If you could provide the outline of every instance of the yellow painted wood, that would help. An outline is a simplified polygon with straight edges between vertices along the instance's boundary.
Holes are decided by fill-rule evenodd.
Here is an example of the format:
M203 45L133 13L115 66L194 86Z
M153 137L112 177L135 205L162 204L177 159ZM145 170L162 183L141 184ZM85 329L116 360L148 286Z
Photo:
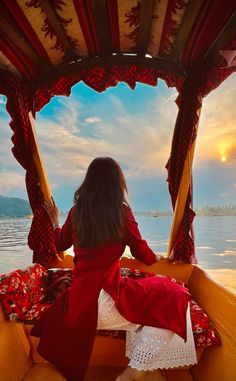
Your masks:
M174 263L167 258L165 258L158 262L150 266L144 264L136 259L123 256L121 259L120 264L121 267L130 267L142 270L143 271L151 272L163 275L167 275L175 278L186 283L187 283L191 276L193 270L193 266L190 264L184 264ZM51 267L70 268L74 267L73 261L73 257L67 254L64 259L58 263L58 262L53 263Z
M157 371L147 372L140 378L140 381L194 381L189 370L155 370ZM113 367L109 367L93 366L88 369L85 379L85 381L114 381L117 376L123 371L123 368Z
M154 371L145 373L147 374L143 376L143 381L167 381L167 375L165 371L166 370L156 370Z
M51 263L51 267L66 268L73 268L74 266L73 260L73 256L70 255L65 252L63 253L65 254L64 257L63 256L62 260L55 259L54 262Z
M182 264L174 263L168 259L166 258L162 259L158 262L150 266L148 266L142 263L136 259L124 257L123 256L120 263L121 267L129 267L137 269L139 269L143 271L154 273L162 275L166 275L174 278L187 284L190 278L194 267L190 264Z
M44 197L44 199L50 199L51 197L51 191L49 182L48 178L43 161L41 153L40 148L35 129L34 119L32 115L32 112L29 112L30 130L29 129L30 137L30 144L31 152L37 171L39 180L40 188Z
M171 228L168 248L167 252L167 256L170 255L177 237L178 233L184 213L189 188L191 179L192 170L192 166L195 148L196 142L196 138L187 155L184 166L182 177L181 179L174 211L172 223Z
M66 379L58 372L56 368L51 365L47 364L34 364L22 380L23 381L66 381Z
M190 371L186 370L176 370L172 369L170 370L166 370L167 381L195 381L195 380L192 376ZM201 381L205 381L204 377ZM213 377L211 381L214 381ZM223 381L223 379L221 380Z
M31 110L28 115L29 117L29 128L30 148L31 152L37 172L38 176L40 189L42 193L45 200L50 199L51 201L51 190L47 174L43 160L36 132L35 127L34 119ZM58 268L60 262L64 257L67 254L63 252L57 254L57 259L55 260L55 264Z
M43 364L48 364L48 361L46 360L38 353L37 348L38 345L40 340L38 337L31 336L30 333L33 326L32 324L27 324L26 326L25 324L26 332L26 336L28 340L30 347L30 349L31 357L34 363Z
M217 329L222 342L222 346L205 350L198 365L193 367L191 371L195 381L233 381L236 377L236 295L225 289L208 277L208 276L204 271L197 267L195 267L188 285L192 295L205 310Z
M228 291L213 281L200 269L196 266L188 265L179 265L171 263L165 259L150 267L143 265L138 260L123 258L121 265L156 272L173 276L178 279L188 281L189 288L193 296L206 311L214 323L218 331L222 341L222 346L205 350L198 365L194 366L191 370L178 369L149 372L145 375L145 381L197 381L233 381L236 373L236 317L235 313L236 309L236 295ZM41 363L34 364L32 368L32 361L27 358L25 349L21 337L24 333L24 329L19 333L20 324L8 321L3 313L0 309L0 361L0 375L4 374L4 378L0 377L0 381L37 381L41 380L62 381L63 379L59 372L49 364ZM112 381L121 372L123 367L127 364L127 360L124 355L124 342L107 337L97 337L95 343L89 369L88 370L85 381ZM186 267L187 276L182 274L181 268ZM28 336L28 329L26 332L26 339Z
M26 376L21 380L24 381L65 381L65 379L52 365L40 364L36 364L31 367ZM147 372L141 379L143 381L194 381L189 371L183 370L167 370L169 371L161 370L151 372ZM85 381L114 381L117 376L122 372L123 368L115 367L111 367L91 366L88 370L85 377Z
M0 324L0 381L21 381L24 376L28 371L32 365L32 360L26 356L25 349L19 336L19 331L17 327L17 324L8 320L2 320Z
M236 294L232 293L210 278L206 272L201 269L197 266L195 266L188 284L189 289L192 295L202 307L206 310L208 315L213 322L217 329L224 333L225 335L236 348Z
M16 326L18 336L20 339L25 352L27 358L29 358L31 353L31 348L30 344L26 335L26 329L24 325L25 324L20 323L16 323L15 328Z
M0 323L4 321L5 319L6 321L6 317L7 318L0 302Z

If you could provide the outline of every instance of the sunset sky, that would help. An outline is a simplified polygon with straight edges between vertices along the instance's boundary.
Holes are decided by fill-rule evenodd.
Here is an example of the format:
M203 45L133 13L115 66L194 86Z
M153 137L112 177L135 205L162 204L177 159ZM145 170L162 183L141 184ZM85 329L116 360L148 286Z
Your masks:
M61 209L68 210L71 205L74 192L79 185L91 160L97 156L111 156L121 164L129 185L129 198L134 210L170 210L169 196L167 190L165 165L170 152L171 140L177 109L175 102L178 93L173 89L168 89L163 81L159 81L158 87L150 87L139 84L133 92L126 84L120 84L115 88L108 89L105 93L99 94L82 84L74 86L71 97L56 97L37 116L36 127L46 167L55 199ZM236 75L234 74L204 100L195 156L193 176L194 194L194 207L200 207L206 205L236 205ZM1 131L0 154L0 195L27 198L24 181L24 171L16 161L11 153L11 131L8 125L9 118L5 110L5 99L2 95L0 99L0 119Z

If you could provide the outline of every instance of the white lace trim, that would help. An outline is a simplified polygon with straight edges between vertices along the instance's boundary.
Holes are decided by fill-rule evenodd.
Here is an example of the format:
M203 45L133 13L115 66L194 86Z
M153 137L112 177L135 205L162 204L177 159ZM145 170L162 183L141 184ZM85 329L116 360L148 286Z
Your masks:
M187 340L186 342L176 334L169 330L151 327L135 325L129 322L117 311L113 299L102 289L98 301L99 306L98 313L98 329L126 330L126 356L130 359L129 366L139 370L150 370L166 368L172 368L180 366L187 366L197 363L196 353L192 330L190 314L190 309L188 306L187 315Z
M181 337L169 330L144 326L139 328L136 332L127 332L126 341L126 355L130 360L129 365L133 368L140 370L150 370L167 368L171 368L196 364L197 360L191 324L190 313L189 307L188 306L187 317L187 341L185 342Z
M128 321L119 313L115 305L115 303L111 296L102 289L99 296L98 303L98 324L97 328L99 329L110 330L120 330L131 331L136 330L139 326Z

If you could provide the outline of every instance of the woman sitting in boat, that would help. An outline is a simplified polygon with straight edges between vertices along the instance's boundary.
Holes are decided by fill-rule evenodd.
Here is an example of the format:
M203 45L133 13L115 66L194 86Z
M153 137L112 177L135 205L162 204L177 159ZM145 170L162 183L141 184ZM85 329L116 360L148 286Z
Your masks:
M74 203L63 226L60 226L59 211L53 200L45 201L45 208L53 225L54 241L59 253L74 245L74 274L72 284L45 313L32 330L32 334L41 338L38 348L39 353L58 368L68 381L82 381L85 375L97 329L122 329L127 331L127 354L130 359L129 366L115 381L134 380L142 376L143 371L196 363L196 357L188 308L189 296L187 289L165 277L159 276L142 279L133 279L121 276L119 260L128 244L133 256L147 265L151 265L162 258L156 255L141 236L132 211L125 198L127 190L126 182L120 166L113 158L101 157L93 160L88 168L84 181L75 193Z

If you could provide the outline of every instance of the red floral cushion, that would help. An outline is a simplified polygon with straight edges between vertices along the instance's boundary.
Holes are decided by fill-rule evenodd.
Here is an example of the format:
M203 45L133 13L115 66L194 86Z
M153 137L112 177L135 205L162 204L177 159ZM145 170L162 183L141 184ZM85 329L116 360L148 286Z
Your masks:
M192 326L193 334L196 347L202 347L217 346L221 345L221 343L220 339L217 335L216 329L213 325L213 324L204 311L199 305L197 302L192 299L190 301L190 311Z
M48 270L39 264L35 264L23 270L19 270L6 274L0 275L0 299L10 320L14 320L29 321L37 319L41 316L44 310L50 306L43 302L45 294L45 277Z
M24 270L17 270L11 273L0 276L0 299L4 307L7 314L11 320L32 321L38 320L46 309L53 303L61 292L71 284L73 274L73 270L69 269L47 269L39 264L35 264ZM200 347L217 346L221 344L220 340L212 323L203 310L192 298L190 304L190 312L195 343L196 347ZM127 276L134 279L145 278L156 275L152 273L142 272L140 270L128 268L121 268L121 276ZM97 334L101 335L124 338L124 331L117 331L99 330ZM174 278L170 278L173 282L177 282Z

